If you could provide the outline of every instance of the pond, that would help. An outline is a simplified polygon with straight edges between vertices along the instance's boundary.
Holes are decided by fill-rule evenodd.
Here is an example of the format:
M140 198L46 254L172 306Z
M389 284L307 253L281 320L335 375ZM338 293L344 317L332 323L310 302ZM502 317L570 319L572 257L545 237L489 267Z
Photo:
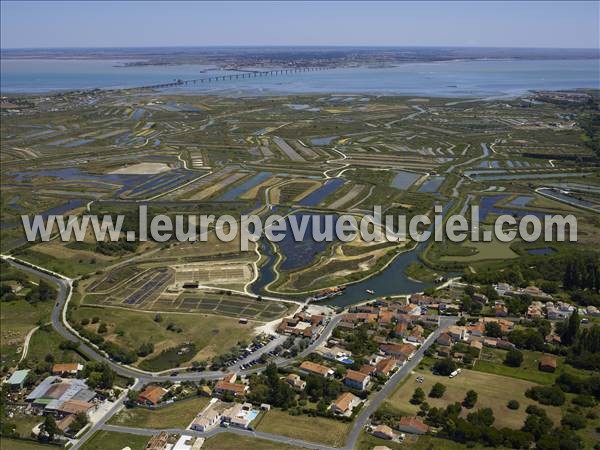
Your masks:
M324 145L328 145L334 140L338 138L340 136L327 136L329 137L325 137L313 138L310 140L311 144L319 146Z
M217 201L231 201L236 200L238 196L246 192L264 181L269 178L273 174L270 172L260 172L241 184L231 189L218 198Z
M485 196L480 199L479 208L479 220L482 221L486 219L488 215L492 214L495 215L510 215L514 217L521 218L526 215L534 215L538 217L544 217L543 213L533 211L529 210L500 207L494 205L508 197L508 195L493 195L491 196Z
M548 247L545 247L541 248L537 248L527 249L526 252L531 255L545 255L554 254L555 252L554 248Z
M418 192L425 193L434 193L438 191L440 187L443 183L446 177L440 176L431 176L422 184L418 190Z
M280 270L296 270L310 265L320 253L324 251L331 242L323 241L319 242L314 239L312 231L315 226L320 230L325 228L326 221L330 221L334 224L337 216L333 214L319 214L304 212L300 212L293 215L297 222L299 227L304 219L307 224L306 231L301 241L296 241L290 225L290 215L285 220L286 227L285 236L283 240L276 244L284 258L279 267Z
M308 195L298 202L299 205L304 206L316 206L322 202L327 197L338 189L345 184L345 180L338 178L332 178L325 182L325 184L319 188Z
M400 170L396 172L396 174L390 184L390 186L397 189L406 190L411 187L413 183L419 179L421 175L417 173L405 171Z

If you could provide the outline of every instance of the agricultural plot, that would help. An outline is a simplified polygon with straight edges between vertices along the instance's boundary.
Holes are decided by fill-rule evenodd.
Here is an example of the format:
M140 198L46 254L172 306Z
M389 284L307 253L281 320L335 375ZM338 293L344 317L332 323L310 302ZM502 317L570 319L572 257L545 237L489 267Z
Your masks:
M234 260L226 263L212 262L202 262L180 265L176 265L172 267L175 272L175 283L182 284L193 282L199 283L201 285L215 286L230 285L242 285L252 280L253 276L253 270L251 265L247 262Z

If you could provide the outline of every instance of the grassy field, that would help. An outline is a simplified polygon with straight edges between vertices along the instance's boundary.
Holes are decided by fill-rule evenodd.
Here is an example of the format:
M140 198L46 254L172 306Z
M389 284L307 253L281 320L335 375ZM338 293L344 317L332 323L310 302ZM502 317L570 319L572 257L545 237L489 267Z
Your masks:
M151 437L130 434L104 431L97 431L82 447L82 450L121 450L125 447L129 447L132 450L143 450Z
M247 436L243 436L231 433L221 433L208 439L203 444L202 449L207 450L230 450L249 449L272 450L300 450L301 447L269 441L264 439L260 439Z
M199 351L193 359L200 360L207 359L229 349L240 341L249 339L253 334L251 324L243 325L238 323L238 319L202 314L190 314L164 313L160 315L161 322L154 321L156 312L144 312L113 308L81 307L73 311L73 321L80 321L84 319L100 318L98 324L91 324L86 327L92 331L96 331L100 322L104 322L109 330L102 336L130 350L137 350L142 343L151 341L154 345L154 352L145 359L151 359L159 354L162 350L180 345L187 342L193 342ZM166 330L169 323L180 328L181 332Z
M183 400L156 410L150 410L142 408L124 409L117 415L110 419L110 424L143 428L186 428L197 414L208 405L209 398L203 397L194 397L194 398Z
M30 441L14 439L4 438L0 438L0 448L3 450L55 450L63 448L55 445L45 444L39 443L35 441Z
M1 357L2 364L12 366L17 362L21 355L16 350L21 349L26 335L32 329L39 323L44 323L50 320L50 314L53 304L52 302L45 302L32 305L23 299L13 301L0 303Z
M352 424L330 419L318 417L312 417L304 415L297 416L293 416L281 410L272 409L265 414L256 427L257 431L283 435L292 438L325 444L331 446L340 447L344 445L346 437L350 431Z
M394 450L408 449L415 450L431 450L435 449L452 450L464 450L467 446L446 439L442 439L431 436L413 436L407 435L407 439L403 443L393 442L381 439L364 432L362 432L355 448L357 450L370 450L377 446L386 446ZM490 448L476 443L474 446L469 446L469 449L478 450L482 450ZM505 447L495 447L501 450Z
M478 371L525 380L541 384L553 384L556 378L563 372L579 372L569 366L563 364L564 358L558 356L558 369L553 373L542 372L538 368L538 361L543 353L523 350L524 359L522 365L517 368L504 365L503 361L507 352L506 350L483 348L480 359L476 363L474 369Z
M490 242L464 242L459 247L468 250L474 249L476 253L472 254L462 255L442 256L439 260L450 262L476 262L485 260L500 259L505 260L518 257L518 255L510 248L511 242L504 243L495 239Z
M533 404L540 406L537 402L525 397L525 391L536 384L527 381L469 370L464 370L460 375L453 379L435 376L428 372L419 372L426 378L422 384L417 383L415 378L411 378L398 389L385 403L390 406L407 415L415 415L419 409L418 405L413 405L409 401L417 387L421 387L427 395L434 383L439 382L445 385L447 389L442 399L430 398L425 399L431 406L442 407L455 402L462 402L467 391L471 389L475 390L479 395L478 401L472 410L488 407L492 409L496 418L494 426L499 428L506 427L517 429L521 427L526 415L525 410L528 405ZM549 416L557 425L560 421L561 415L560 408L544 406ZM513 399L519 401L521 407L516 411L508 409L506 405L508 401ZM463 416L467 414L469 410L463 409Z
M42 360L49 354L53 355L55 362L83 362L84 358L80 356L77 352L70 350L61 350L58 345L65 340L56 332L48 326L38 329L33 335L31 339L27 356L27 360L35 362Z

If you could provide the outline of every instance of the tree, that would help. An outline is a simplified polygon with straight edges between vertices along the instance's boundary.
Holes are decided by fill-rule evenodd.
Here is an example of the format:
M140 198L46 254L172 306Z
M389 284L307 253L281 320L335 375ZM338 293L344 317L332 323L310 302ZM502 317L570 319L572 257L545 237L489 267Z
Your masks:
M586 420L585 417L579 414L566 412L562 418L561 423L564 427L567 427L573 430L577 430L585 428L586 424Z
M516 400L511 400L507 403L507 407L512 410L518 410L520 406L519 402Z
M500 326L499 323L495 322L487 322L485 325L485 334L490 337L495 337L497 338L502 336L502 331Z
M577 309L575 309L567 321L567 325L564 328L563 332L561 336L561 342L565 345L570 345L574 342L577 335L578 329L579 331L580 320Z
M85 427L89 421L87 416L85 412L80 412L75 415L75 420L70 424L69 428L72 433L76 433Z
M441 383L438 382L433 385L430 391L429 396L429 397L436 398L441 398L444 394L446 390L446 386Z
M472 408L476 403L478 399L478 393L473 390L469 390L466 394L465 398L463 401L462 405L467 408Z
M516 349L512 349L507 352L504 362L507 365L513 367L520 367L523 361L524 357L522 352Z
M495 419L493 412L491 408L484 408L476 411L467 415L467 420L474 425L478 426L482 426L489 427L494 423Z
M421 404L425 399L425 392L420 388L416 388L410 401L413 404Z
M444 376L447 376L457 369L457 364L450 358L447 358L436 361L433 367L434 372Z
M44 421L40 427L40 432L38 436L39 440L46 440L50 441L54 440L55 436L60 435L61 432L57 425L53 415L47 415Z
M565 402L565 395L559 387L553 386L535 386L529 389L524 393L527 397L535 400L544 405L562 406Z

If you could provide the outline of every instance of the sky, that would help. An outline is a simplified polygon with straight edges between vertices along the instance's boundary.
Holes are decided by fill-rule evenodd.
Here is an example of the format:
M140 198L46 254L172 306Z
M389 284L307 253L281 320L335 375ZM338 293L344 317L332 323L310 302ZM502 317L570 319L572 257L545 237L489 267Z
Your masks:
M5 48L189 46L242 45L451 46L581 48L598 48L600 44L600 2L518 2L514 1L500 2L357 2L334 1L330 2L163 2L13 1L2 0L0 4L0 47Z

